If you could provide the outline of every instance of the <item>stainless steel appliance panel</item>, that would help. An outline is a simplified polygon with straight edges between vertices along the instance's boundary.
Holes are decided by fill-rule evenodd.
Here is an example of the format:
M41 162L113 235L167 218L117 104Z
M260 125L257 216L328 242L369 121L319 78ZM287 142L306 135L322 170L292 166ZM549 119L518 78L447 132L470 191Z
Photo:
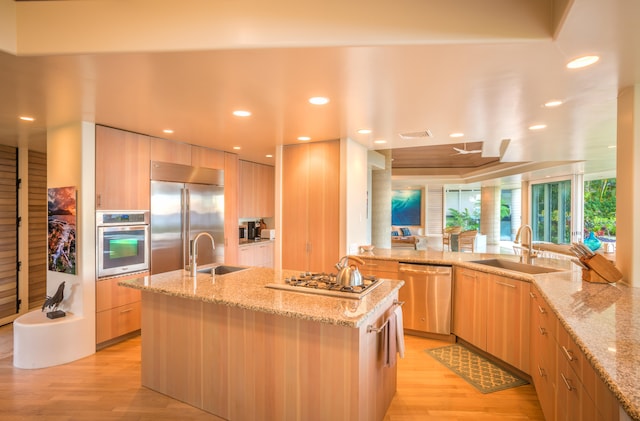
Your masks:
M400 289L399 299L406 302L403 309L403 322L406 329L439 334L451 334L451 323L452 271L450 266L441 266L400 262L399 267L400 276L405 282L405 286Z
M188 263L189 240L193 239L200 232L207 232L214 237L216 250L212 250L210 243L203 240L198 245L198 265L224 262L224 187L220 186L151 180L151 270L152 274L160 273L185 268Z
M114 276L119 276L125 274L149 270L149 246L150 240L148 211L101 211L96 213L97 227L97 274L99 278Z

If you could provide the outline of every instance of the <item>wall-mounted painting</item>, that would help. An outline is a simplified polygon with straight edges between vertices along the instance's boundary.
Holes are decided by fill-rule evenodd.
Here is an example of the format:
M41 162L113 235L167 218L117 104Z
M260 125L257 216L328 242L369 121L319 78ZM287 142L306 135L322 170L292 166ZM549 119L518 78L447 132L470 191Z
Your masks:
M76 274L76 187L48 188L48 269L52 271L61 272L71 274Z
M392 225L403 226L417 226L421 225L422 190L392 190Z

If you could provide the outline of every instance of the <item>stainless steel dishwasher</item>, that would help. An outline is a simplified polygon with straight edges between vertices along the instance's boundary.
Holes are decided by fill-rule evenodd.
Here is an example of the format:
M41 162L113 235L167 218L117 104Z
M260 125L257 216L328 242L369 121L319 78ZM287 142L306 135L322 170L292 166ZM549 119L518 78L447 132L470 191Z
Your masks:
M399 299L405 302L403 309L403 323L405 329L423 332L447 335L451 334L451 324L452 270L450 266L399 262L399 274L401 279L405 281L405 286L399 291Z

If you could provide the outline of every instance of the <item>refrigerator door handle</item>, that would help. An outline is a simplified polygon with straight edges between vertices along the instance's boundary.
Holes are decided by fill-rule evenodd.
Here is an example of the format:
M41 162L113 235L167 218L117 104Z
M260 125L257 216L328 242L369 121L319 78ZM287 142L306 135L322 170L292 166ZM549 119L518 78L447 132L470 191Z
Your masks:
M182 239L184 267L185 269L189 269L190 263L189 259L191 255L190 244L190 194L188 188L181 188L182 196L182 204L181 208L182 212Z

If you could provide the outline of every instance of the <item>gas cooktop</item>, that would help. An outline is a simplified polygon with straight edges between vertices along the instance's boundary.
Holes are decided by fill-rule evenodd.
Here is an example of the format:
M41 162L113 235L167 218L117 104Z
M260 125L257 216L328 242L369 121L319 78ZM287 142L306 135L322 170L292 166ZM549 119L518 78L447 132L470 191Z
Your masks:
M276 289L337 297L360 299L383 282L374 276L362 275L363 284L359 286L342 286L337 283L335 273L316 273L304 272L296 276L285 278L284 283L275 283L267 284L266 287Z

